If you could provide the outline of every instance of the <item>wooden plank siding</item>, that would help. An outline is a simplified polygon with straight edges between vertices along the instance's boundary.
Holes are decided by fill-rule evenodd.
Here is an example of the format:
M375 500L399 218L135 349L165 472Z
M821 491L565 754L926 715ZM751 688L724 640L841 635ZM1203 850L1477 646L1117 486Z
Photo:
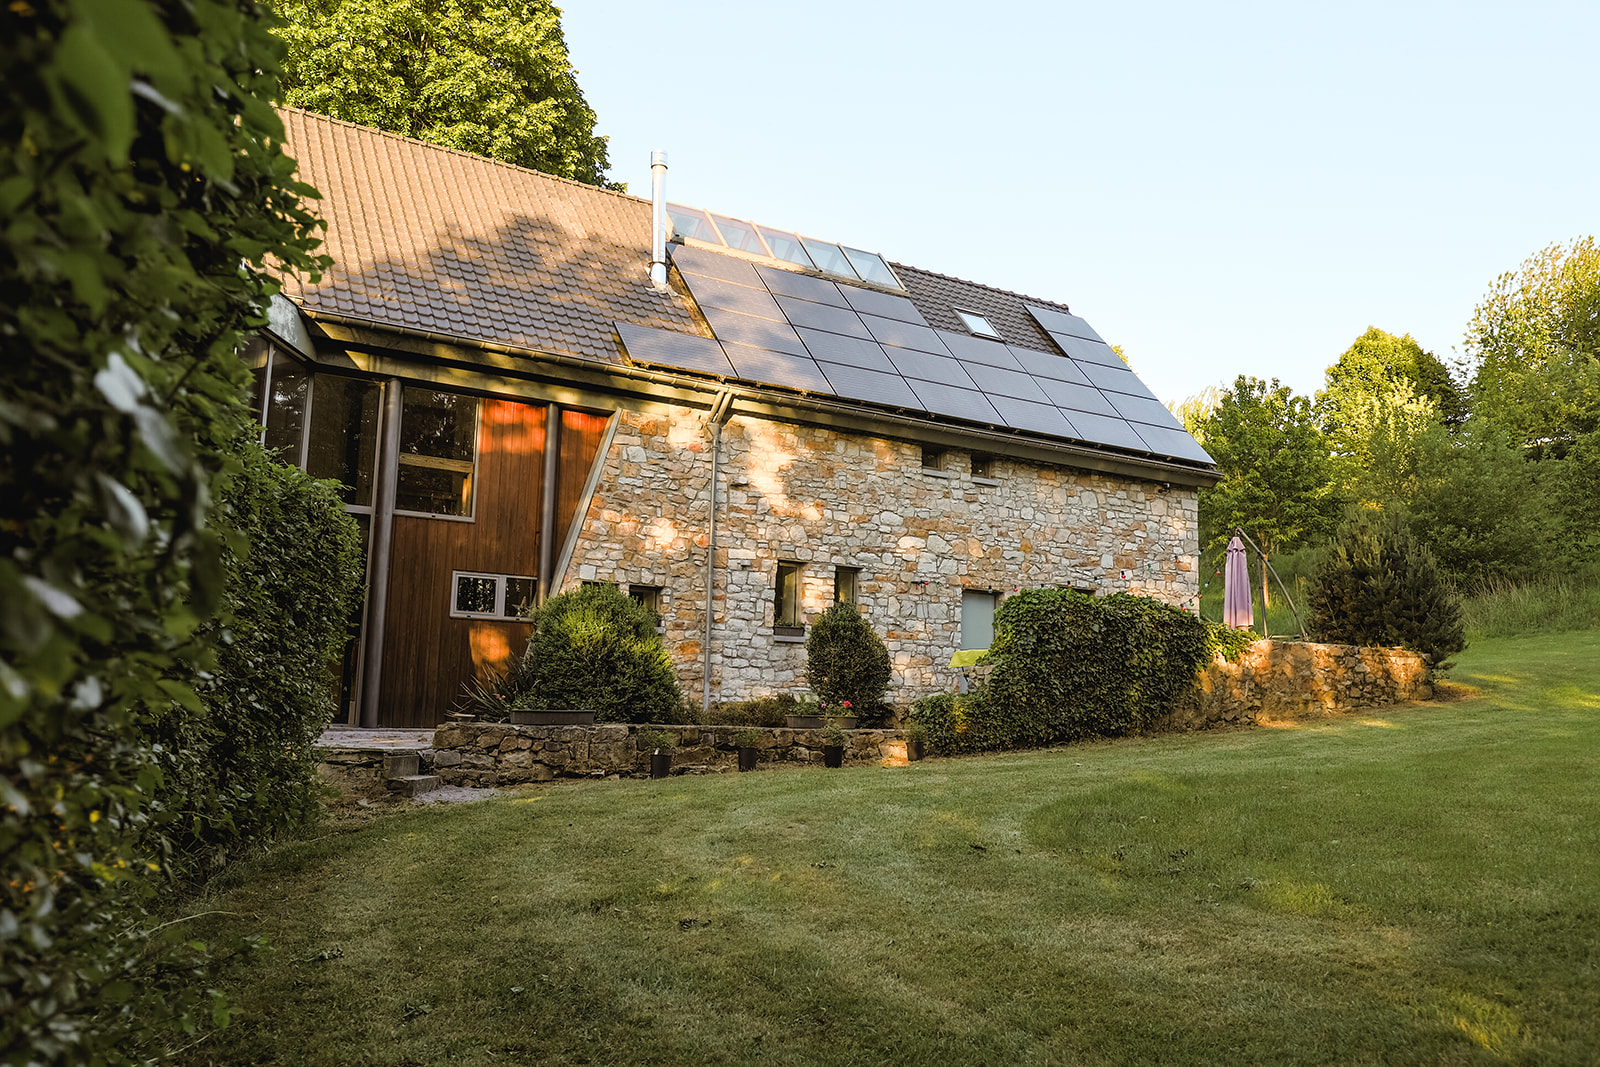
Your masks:
M529 624L511 621L450 618L453 570L537 577L541 512L546 407L539 405L488 399L482 401L473 522L395 515L393 522L388 615L385 626L380 718L384 726L425 727L436 726L459 699L464 681L488 666L503 666L512 655L520 655L527 639Z
M585 486L601 440L611 415L563 409L561 413L561 423L558 438L559 453L555 549L558 553L576 517L577 508L588 503L579 499Z

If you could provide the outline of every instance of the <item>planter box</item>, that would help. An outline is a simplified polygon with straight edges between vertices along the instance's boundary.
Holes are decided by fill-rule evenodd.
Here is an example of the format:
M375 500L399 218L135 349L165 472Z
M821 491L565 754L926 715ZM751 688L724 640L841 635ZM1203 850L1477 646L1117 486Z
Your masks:
M510 722L514 725L594 725L594 711L560 710L551 711L511 711Z
M830 721L837 723L841 729L851 730L857 728L857 716L831 716L825 717L819 716L789 715L787 719L787 727L791 729L817 730L826 728Z

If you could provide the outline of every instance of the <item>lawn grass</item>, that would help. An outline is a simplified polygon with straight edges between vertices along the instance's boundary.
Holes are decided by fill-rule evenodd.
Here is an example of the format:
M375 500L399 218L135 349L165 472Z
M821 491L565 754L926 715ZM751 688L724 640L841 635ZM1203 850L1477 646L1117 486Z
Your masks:
M393 1064L625 1063L1595 1064L1600 1050L1600 632L1479 641L1460 658L1452 680L1477 691L1461 700L1289 728L1223 731L919 764L904 769L778 770L741 775L554 785L478 804L420 809L336 827L227 872L194 910L236 913L193 920L196 935L266 934L274 949L224 978L238 1011L232 1026L180 1056L181 1063Z

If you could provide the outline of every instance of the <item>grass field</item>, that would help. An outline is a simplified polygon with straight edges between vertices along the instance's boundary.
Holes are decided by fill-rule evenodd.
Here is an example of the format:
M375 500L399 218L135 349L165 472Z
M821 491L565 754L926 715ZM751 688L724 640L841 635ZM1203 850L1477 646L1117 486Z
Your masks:
M1223 731L883 769L789 770L661 781L558 784L479 804L421 809L338 825L229 872L193 910L233 912L192 921L197 936L264 933L274 949L225 977L238 1012L231 1027L184 1052L181 1063L464 1065L520 1063L1265 1064L1600 1063L1600 632L1481 641L1461 657L1453 681L1477 691L1460 700L1291 728Z

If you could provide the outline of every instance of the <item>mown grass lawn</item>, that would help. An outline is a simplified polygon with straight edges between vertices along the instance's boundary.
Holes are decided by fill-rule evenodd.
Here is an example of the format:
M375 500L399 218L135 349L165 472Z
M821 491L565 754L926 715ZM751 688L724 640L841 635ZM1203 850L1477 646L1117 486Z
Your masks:
M264 933L274 950L229 975L234 1025L184 1054L184 1062L334 1064L670 1063L1130 1063L1600 1063L1600 631L1478 642L1452 676L1479 691L1467 699L1304 726L1143 739L997 757L931 761L905 769L791 770L649 782L559 784L484 803L408 811L328 831L232 871L196 909L238 913L195 921L196 934Z

